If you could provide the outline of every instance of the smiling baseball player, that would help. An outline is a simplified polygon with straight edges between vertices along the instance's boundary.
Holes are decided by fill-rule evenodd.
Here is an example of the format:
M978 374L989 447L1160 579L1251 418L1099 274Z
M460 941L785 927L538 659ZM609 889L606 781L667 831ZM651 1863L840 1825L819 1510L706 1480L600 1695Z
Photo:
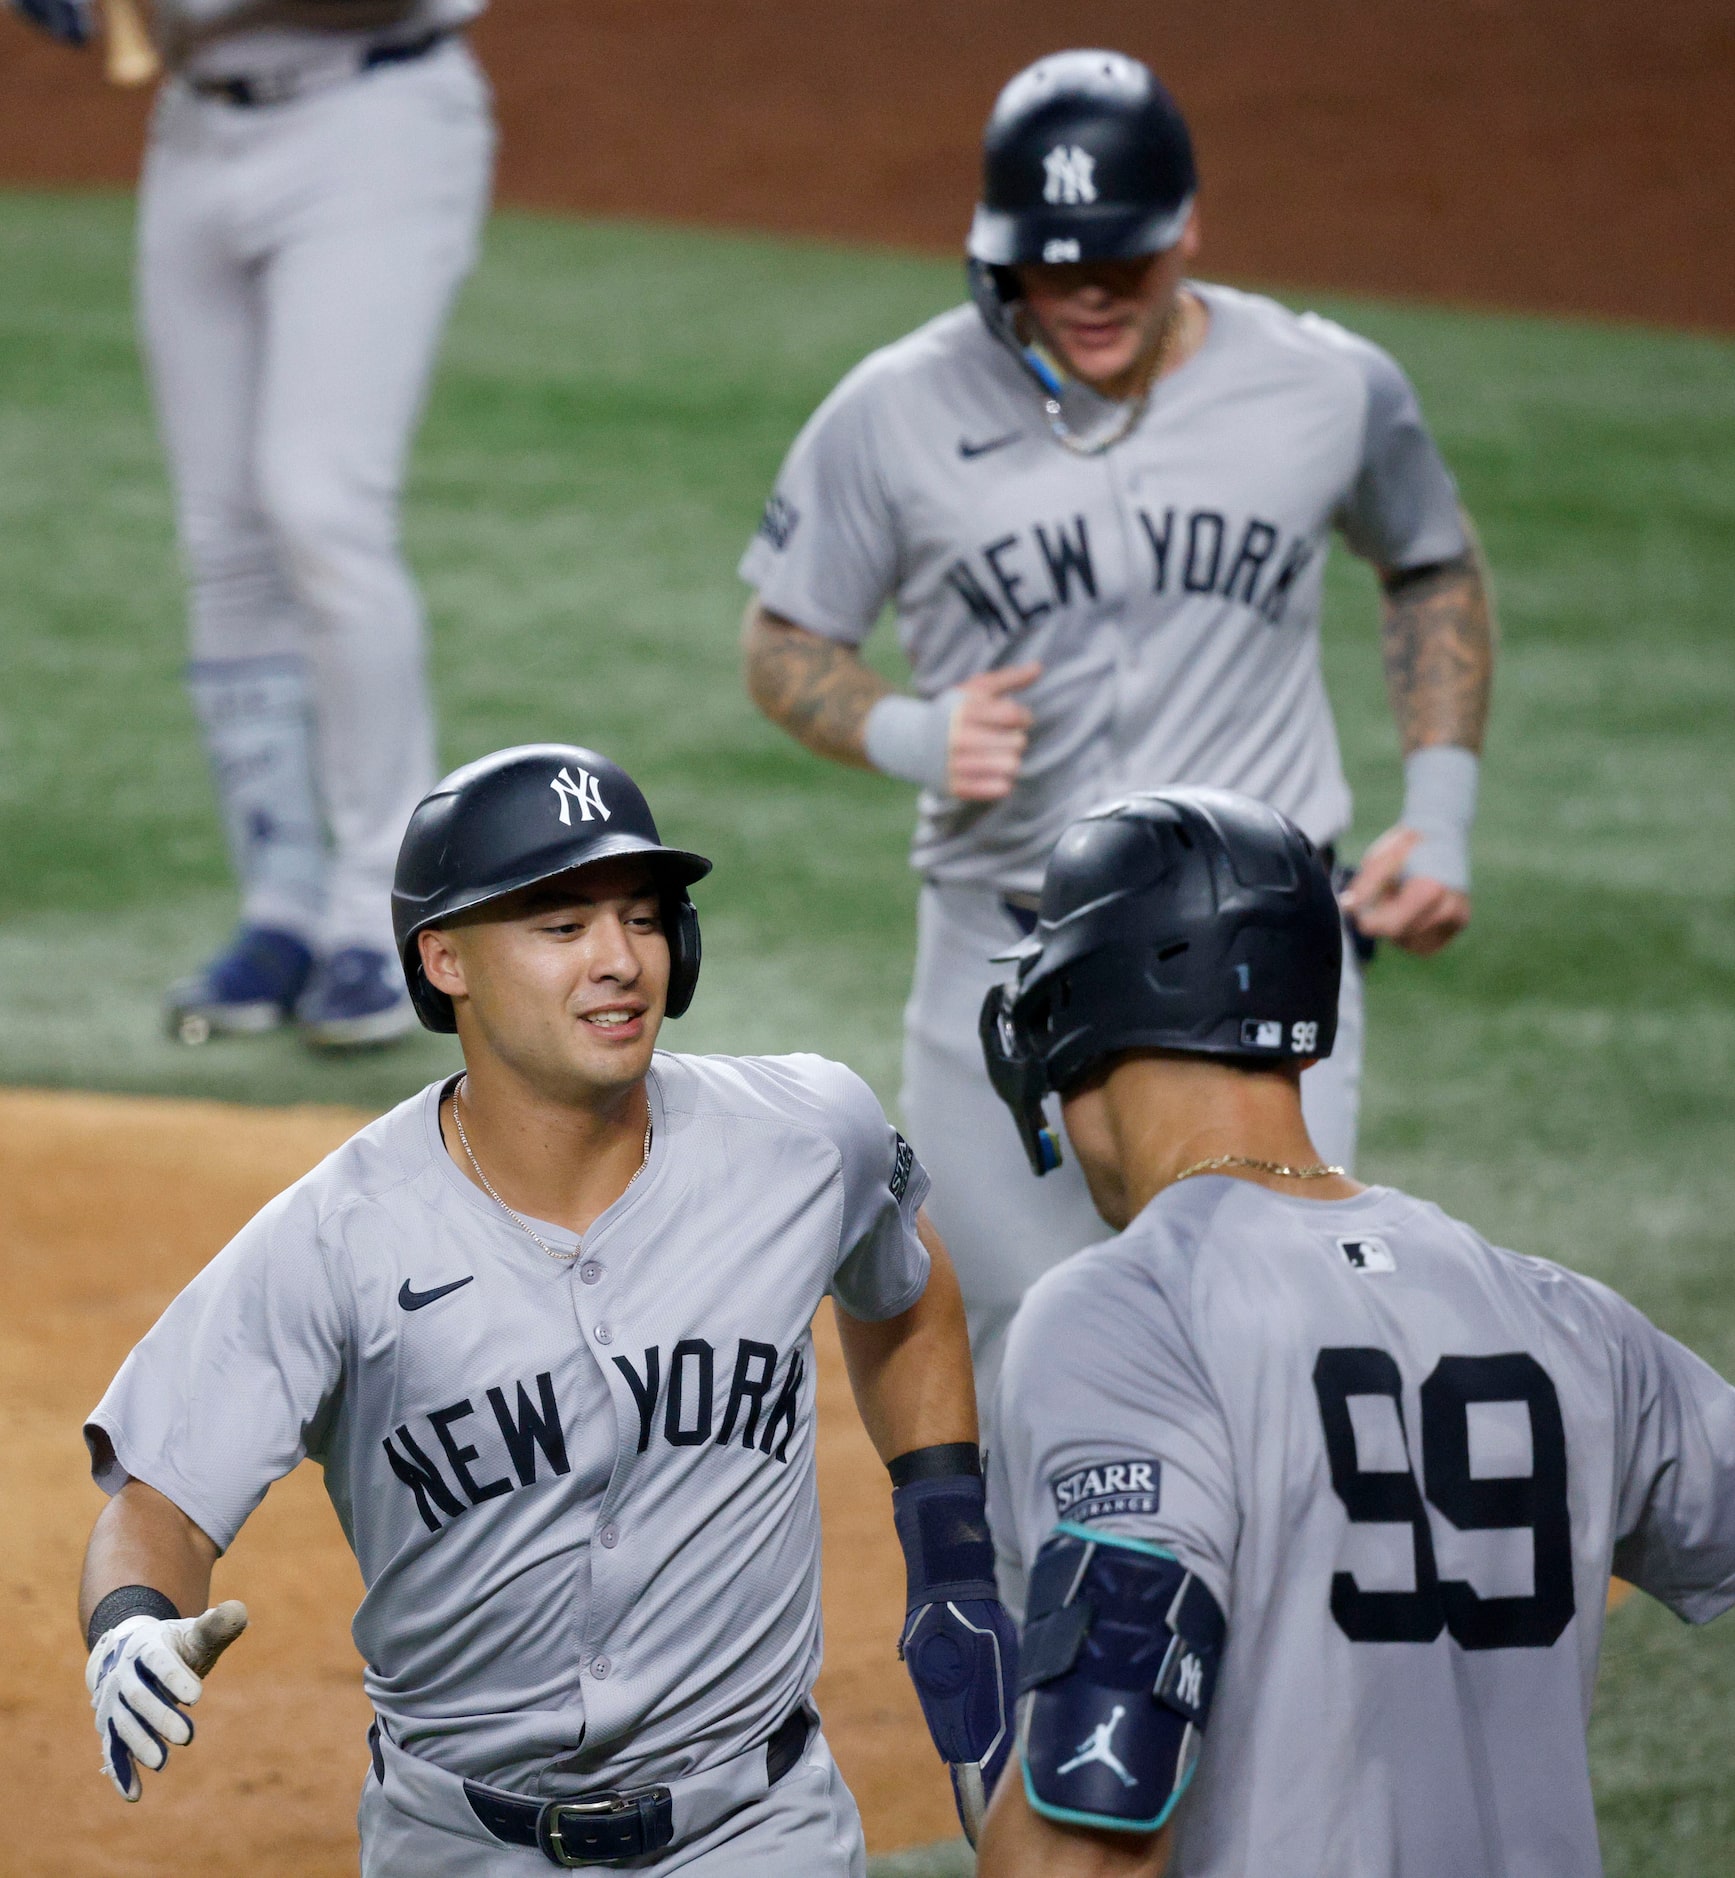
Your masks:
M686 1010L700 970L699 927L687 889L711 864L662 842L643 797L621 769L581 747L530 745L460 769L421 802L405 840L393 896L404 972L423 1022L459 1034L466 1068L372 1124L260 1214L176 1300L130 1356L86 1427L96 1479L113 1496L91 1535L81 1603L104 1768L126 1798L190 1735L200 1676L247 1619L233 1603L207 1611L212 1567L271 1483L307 1455L317 1459L367 1588L353 1628L377 1718L359 1822L366 1878L522 1878L535 1868L653 1860L659 1872L861 1874L861 1826L809 1703L821 1652L811 1316L829 1293L863 1422L890 1469L910 1588L900 1647L972 1831L1008 1749L1014 1637L995 1595L963 1312L945 1252L920 1213L928 1178L859 1078L820 1057L689 1057L654 1051L661 1019Z
M389 900L394 858L410 811L434 779L434 725L426 678L423 609L399 544L399 497L409 448L450 304L475 258L489 194L495 140L487 85L461 34L485 0L149 0L147 10L167 75L154 106L139 191L137 286L140 336L175 493L178 531L191 586L189 690L210 761L240 900L240 924L223 951L166 993L169 1034L190 1043L295 1023L314 1046L378 1046L417 1027L393 949ZM13 0L38 26L76 45L91 35L91 0Z
M952 310L864 362L823 403L792 448L740 573L757 590L745 626L749 690L762 710L819 754L922 784L913 862L924 880L905 1036L903 1118L936 1181L931 1208L959 1266L984 1391L1016 1301L1039 1272L1095 1235L1095 1215L1075 1169L1037 1186L996 1121L974 1035L993 955L1028 928L1045 859L1071 818L1127 789L1195 781L1269 799L1327 847L1347 830L1352 810L1320 667L1321 580L1333 532L1377 568L1385 593L1385 657L1408 783L1401 823L1371 846L1347 901L1362 931L1428 953L1468 921L1468 841L1493 651L1487 592L1454 488L1401 369L1383 351L1328 321L1186 276L1200 246L1192 147L1178 110L1143 65L1109 52L1070 52L1040 61L1006 86L986 127L984 195L968 240L973 305ZM1346 958L1338 1052L1303 1081L1311 1127L1332 1160L1353 1162L1361 1049L1361 981L1353 954ZM857 651L890 601L918 695L895 693Z
M982 1029L989 1070L1034 1156L1050 1091L1102 1219L1119 1232L1038 1280L1014 1321L1000 1385L990 1509L1011 1602L1023 1605L1018 1777L1003 1782L981 1843L980 1878L1600 1878L1586 1739L1611 1567L1694 1623L1735 1604L1735 1389L1604 1286L1543 1260L1500 1250L1424 1201L1349 1179L1315 1147L1298 1096L1303 1065L1333 1048L1342 940L1329 879L1312 843L1270 807L1220 791L1179 789L1136 795L1079 821L1058 842L1014 981L991 994ZM1280 1053L1258 1044L1266 1025L1283 1032Z

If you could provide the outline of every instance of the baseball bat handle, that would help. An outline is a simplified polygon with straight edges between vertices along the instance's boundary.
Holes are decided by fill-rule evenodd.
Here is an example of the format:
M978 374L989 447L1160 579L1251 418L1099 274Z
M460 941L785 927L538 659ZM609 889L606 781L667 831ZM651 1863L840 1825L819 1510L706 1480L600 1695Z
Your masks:
M151 83L161 73L161 60L151 40L136 0L101 0L106 32L105 73L109 82L118 86L132 88Z

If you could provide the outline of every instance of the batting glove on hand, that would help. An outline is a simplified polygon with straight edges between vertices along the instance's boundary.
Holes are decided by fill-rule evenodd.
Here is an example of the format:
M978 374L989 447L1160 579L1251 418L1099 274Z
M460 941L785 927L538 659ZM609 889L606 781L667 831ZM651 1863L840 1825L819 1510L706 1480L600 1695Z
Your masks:
M193 1724L178 1705L196 1704L202 1692L202 1679L224 1650L245 1628L249 1619L243 1604L228 1600L195 1618L169 1620L141 1615L123 1620L100 1636L89 1657L85 1674L101 1748L101 1769L126 1801L137 1802L142 1792L138 1763L155 1771L165 1766L169 1747L189 1745L194 1736Z
M894 1490L894 1515L905 1554L908 1579L908 1615L898 1644L937 1750L948 1767L961 1824L972 1846L976 1843L989 1800L1013 1746L1013 1717L1017 1676L1017 1632L997 1596L980 1473L953 1473L905 1481Z
M73 47L84 47L94 37L94 0L12 0L13 7L23 18L58 42Z

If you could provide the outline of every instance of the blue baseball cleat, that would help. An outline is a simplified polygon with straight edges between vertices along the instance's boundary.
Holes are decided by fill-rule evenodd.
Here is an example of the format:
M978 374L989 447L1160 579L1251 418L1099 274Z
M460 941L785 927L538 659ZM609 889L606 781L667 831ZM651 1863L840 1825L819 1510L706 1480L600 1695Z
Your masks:
M413 1031L418 1023L397 958L391 953L364 946L345 946L318 963L294 1011L305 1041L314 1047L339 1049L373 1046L391 1042Z
M311 949L296 936L279 930L242 925L225 950L198 971L172 984L165 998L165 1021L169 1034L184 1044L201 1045L214 1036L262 1034L289 1021L314 969Z

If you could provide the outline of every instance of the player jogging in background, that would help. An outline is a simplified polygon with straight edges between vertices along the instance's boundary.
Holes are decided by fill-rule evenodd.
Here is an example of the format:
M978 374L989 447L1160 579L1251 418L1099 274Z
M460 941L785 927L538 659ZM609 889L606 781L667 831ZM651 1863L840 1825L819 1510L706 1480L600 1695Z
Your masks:
M991 993L982 1028L990 1072L1033 1151L1050 1091L1102 1219L1119 1232L1042 1277L1014 1320L1001 1379L989 1506L1011 1604L1022 1604L1019 1777L1003 1781L981 1845L980 1878L1595 1878L1601 1870L1585 1743L1611 1567L1694 1623L1735 1603L1735 1390L1606 1287L1544 1260L1501 1250L1424 1200L1349 1179L1311 1138L1299 1093L1305 1065L1334 1048L1341 937L1329 880L1313 843L1270 807L1220 791L1180 789L1132 796L1075 823L1059 840L1013 982Z
M974 1033L994 954L1028 928L1044 861L1073 817L1128 789L1191 782L1233 787L1274 803L1326 848L1347 830L1352 810L1320 670L1319 628L1324 561L1333 531L1377 567L1385 595L1384 653L1408 780L1401 823L1371 846L1347 901L1363 932L1427 953L1468 921L1468 843L1493 653L1488 597L1469 528L1403 372L1383 351L1327 321L1187 276L1200 244L1192 147L1178 110L1144 66L1113 53L1077 51L1044 59L1008 84L987 124L983 197L967 242L972 300L863 362L827 399L794 444L740 572L757 591L745 625L748 686L759 707L817 753L922 784L913 861L923 880L913 986L906 1013L903 1119L934 1177L933 1214L959 1265L982 1389L990 1389L1006 1324L1027 1284L1096 1231L1088 1196L1074 1169L1038 1186L995 1123ZM1353 1162L1363 1019L1359 970L1346 959L1339 1052L1303 1082L1310 1125L1333 1160ZM900 694L862 663L857 649L890 601L917 695Z
M312 1045L378 1045L416 1028L393 950L389 900L394 857L411 809L434 780L434 728L426 678L422 606L400 550L398 504L406 457L453 293L473 262L488 200L494 138L486 83L459 33L484 0L153 0L147 11L168 75L156 101L140 186L137 291L143 349L175 492L180 541L191 587L190 695L207 745L241 902L239 928L222 953L167 994L167 1027L185 1041L270 1029L294 1018ZM13 0L28 17L75 44L90 33L90 0Z
M319 1461L367 1589L353 1628L377 1718L359 1820L364 1878L525 1878L538 1869L652 1861L659 1872L857 1874L865 1869L860 1824L809 1701L821 1654L812 1315L829 1293L863 1423L890 1469L910 1588L901 1648L971 1831L1009 1748L1015 1637L995 1597L964 1316L948 1260L920 1211L928 1178L858 1077L821 1057L687 1057L654 1050L662 1018L685 1011L700 972L699 925L688 891L710 862L662 843L645 800L623 770L586 749L557 745L507 750L452 774L414 812L393 898L405 977L423 1023L459 1035L466 1067L372 1124L259 1214L171 1306L129 1357L85 1429L97 1480L112 1496L90 1539L81 1603L104 1770L127 1799L192 1731L183 1707L247 1615L234 1603L207 1610L212 1567L272 1482L308 1455Z

